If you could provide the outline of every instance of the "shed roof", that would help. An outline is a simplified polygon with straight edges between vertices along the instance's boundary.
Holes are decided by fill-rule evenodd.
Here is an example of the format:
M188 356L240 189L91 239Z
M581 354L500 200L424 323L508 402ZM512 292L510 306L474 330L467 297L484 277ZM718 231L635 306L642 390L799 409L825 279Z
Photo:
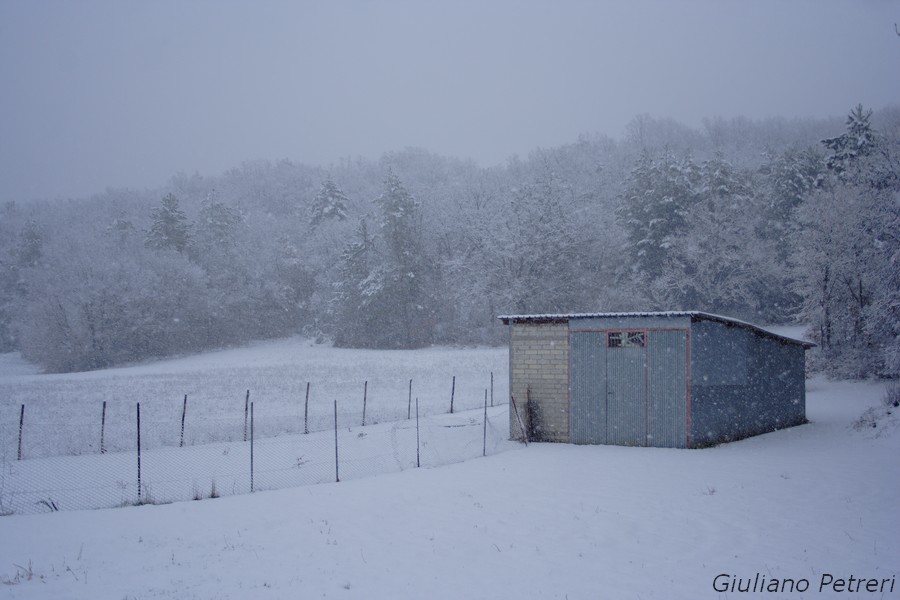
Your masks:
M533 323L552 322L567 322L571 320L594 318L639 318L643 317L672 318L690 318L692 322L702 320L708 320L746 329L764 337L772 338L782 342L800 345L807 349L816 346L812 343L777 334L747 322L741 320L699 311L663 311L659 312L609 312L587 313L540 314L528 315L501 315L497 317L505 324L529 322Z

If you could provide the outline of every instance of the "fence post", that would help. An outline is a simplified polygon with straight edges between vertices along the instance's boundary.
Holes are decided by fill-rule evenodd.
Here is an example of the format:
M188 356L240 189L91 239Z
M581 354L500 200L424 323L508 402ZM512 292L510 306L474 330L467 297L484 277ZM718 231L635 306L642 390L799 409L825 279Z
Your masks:
M243 441L246 442L248 438L248 422L249 400L250 390L248 389L246 393L245 402L245 417L244 426Z
M526 446L528 445L528 437L527 430L522 420L517 408L516 402L514 396L510 395L510 401L517 421L522 431L523 435L523 440Z
M452 381L451 397L450 410L450 414L454 414L454 407L455 385L455 376L454 374Z
M411 394L412 386L412 379L410 379L409 382L409 386L408 407L408 412L407 419L409 420L411 417L411 410L412 398Z
M103 400L102 408L101 421L100 444L100 453L105 455L105 422L107 402Z
M485 390L484 411L484 417L483 440L483 457L486 456L486 439L487 421L488 417L487 412L487 390Z
M334 399L334 423L335 445L335 464L336 482L340 482L339 475L339 469L338 446L338 437L337 414L337 403Z
M250 406L250 492L254 493L254 428L253 405L251 401Z
M487 390L484 390L484 432L483 436L484 440L481 450L481 456L487 456Z
M306 388L306 392L304 410L304 434L309 434L308 423L308 406L310 386L310 382L307 382Z
M140 414L140 403L138 402L136 406L137 426L137 503L141 505L142 499L141 470L141 437Z
M364 396L363 400L362 423L363 428L366 423L366 415L367 393L367 379L364 383Z
M185 421L187 400L187 396L185 393L183 404L183 409L181 422L180 448L184 446L184 441Z
M24 420L24 416L25 404L23 403L20 410L20 418L18 434L18 445L17 460L22 460L22 441Z
M420 438L419 429L419 407L418 398L416 398L416 437L417 443L416 447L417 467L420 467L420 451L419 442Z

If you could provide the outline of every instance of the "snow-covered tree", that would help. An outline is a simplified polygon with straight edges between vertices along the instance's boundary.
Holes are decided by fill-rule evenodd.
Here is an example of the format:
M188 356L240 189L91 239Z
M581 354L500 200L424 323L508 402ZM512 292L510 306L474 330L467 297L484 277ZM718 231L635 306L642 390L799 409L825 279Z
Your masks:
M497 296L499 307L507 311L524 312L561 312L577 309L586 290L585 281L592 263L591 242L585 223L578 218L572 187L546 163L533 175L533 179L510 192L505 205L501 227L489 233L487 263L490 270L490 287Z
M359 223L352 239L341 252L338 279L335 285L335 294L332 301L333 311L332 327L335 345L342 347L374 347L373 315L370 306L370 300L378 291L370 288L370 278L374 256L374 243L369 233L366 221L362 219Z
M195 230L197 240L198 250L201 254L208 253L218 250L225 251L234 247L236 231L242 220L240 212L220 201L217 193L213 189L202 202Z
M25 268L37 266L43 254L43 236L37 223L33 219L27 221L19 236L19 242L17 247L16 258L17 266Z
M433 334L433 300L429 282L433 266L425 252L422 220L420 206L390 169L384 181L383 191L375 201L380 211L381 237L384 249L380 267L372 270L366 284L366 293L370 299L368 306L377 318L380 325L379 346L384 347L408 348L421 346L430 342Z
M749 174L736 168L722 157L718 156L701 164L696 182L695 201L686 209L683 229L671 235L668 256L660 275L648 283L658 305L676 308L705 310L748 317L757 316L764 309L761 294L766 286L778 284L766 280L772 275L769 268L774 252L757 235L761 214L753 192Z
M875 193L870 188L840 184L829 190L818 191L808 197L798 211L799 230L796 236L795 258L798 290L804 299L800 316L802 321L810 324L813 338L820 347L820 355L831 374L858 377L884 373L889 364L885 357L896 355L898 342L896 320L896 276L898 239L895 227L900 220L900 203L896 194Z
M311 214L310 225L314 228L324 221L331 220L344 221L347 217L348 212L349 200L342 190L329 176L323 181L319 190L313 200L310 210Z
M795 212L805 196L822 185L824 178L824 157L815 147L808 147L800 150L791 148L781 153L771 155L761 169L764 183L757 188L763 200L765 221L763 235L776 241L779 246L779 259L784 262L790 249L789 244L789 236L795 217Z
M897 232L900 221L900 119L887 128L887 135L876 132L870 124L871 111L864 111L861 105L852 110L846 122L847 131L840 136L822 141L829 150L828 166L833 176L820 191L808 195L798 211L798 228L794 258L798 293L804 298L800 317L810 324L814 338L821 345L816 354L832 374L860 377L872 375L897 375L900 371L900 307L897 275L900 243Z
M685 231L688 211L697 200L698 169L690 158L678 158L667 151L655 159L648 153L643 153L627 181L622 204L617 214L628 236L628 251L634 268L651 279L659 276L663 271L673 240Z
M192 233L190 224L184 212L180 209L178 200L171 192L163 198L160 207L153 209L151 214L152 224L146 235L145 244L149 247L157 250L172 249L183 255L188 251L192 241Z
M876 133L872 127L871 122L872 111L864 109L861 103L849 113L846 122L847 130L839 136L822 140L822 144L828 149L829 153L826 159L826 166L832 171L843 181L859 183L859 173L857 168L860 160L875 152L877 141Z

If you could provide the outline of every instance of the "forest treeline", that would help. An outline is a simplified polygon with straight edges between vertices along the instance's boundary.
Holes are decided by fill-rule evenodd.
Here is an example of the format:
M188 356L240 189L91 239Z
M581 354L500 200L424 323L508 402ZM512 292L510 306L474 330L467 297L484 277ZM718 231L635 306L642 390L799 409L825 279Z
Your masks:
M704 310L762 323L805 323L817 345L814 364L838 376L898 376L900 361L900 107L872 112L858 105L845 119L803 120L706 119L700 129L644 115L633 119L622 139L587 134L568 145L541 150L492 168L411 148L375 160L347 159L326 168L290 162L248 162L217 177L177 174L161 189L140 191L112 189L90 198L50 201L6 201L0 211L0 352L17 350L52 373L83 370L298 333L360 348L412 348L435 344L505 343L506 331L496 320L498 314L655 310Z

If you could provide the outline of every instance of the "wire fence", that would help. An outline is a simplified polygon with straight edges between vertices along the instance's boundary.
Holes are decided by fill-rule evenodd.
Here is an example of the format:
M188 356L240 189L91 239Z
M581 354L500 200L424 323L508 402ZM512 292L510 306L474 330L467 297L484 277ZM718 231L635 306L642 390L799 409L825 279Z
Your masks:
M104 403L93 408L96 415L91 421L43 419L22 403L11 418L7 409L0 431L0 515L24 514L194 500L351 479L414 468L438 466L489 455L518 446L509 437L508 404L496 403L487 388L478 408L470 395L463 401L455 397L456 383L453 379L447 410L440 411L433 401L424 406L412 393L412 381L406 402L381 403L374 411L364 382L361 401L309 402L309 383L303 408L286 411L283 405L255 402L249 389L240 404L231 403L229 414L214 416L208 407L192 419L190 396L184 396L173 411L173 403Z

